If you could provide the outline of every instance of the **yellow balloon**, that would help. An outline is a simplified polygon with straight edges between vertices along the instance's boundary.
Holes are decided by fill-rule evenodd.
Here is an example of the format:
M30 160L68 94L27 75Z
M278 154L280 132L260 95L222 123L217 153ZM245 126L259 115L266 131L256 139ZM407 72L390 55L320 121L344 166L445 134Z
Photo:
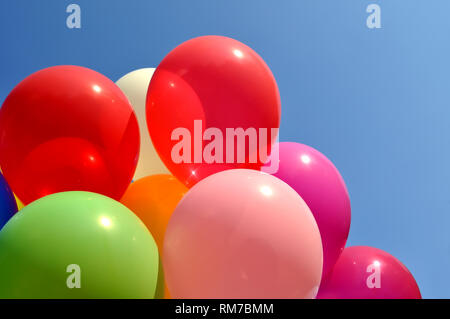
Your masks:
M20 210L24 207L25 207L25 206L15 194L14 195L17 205L19 211Z

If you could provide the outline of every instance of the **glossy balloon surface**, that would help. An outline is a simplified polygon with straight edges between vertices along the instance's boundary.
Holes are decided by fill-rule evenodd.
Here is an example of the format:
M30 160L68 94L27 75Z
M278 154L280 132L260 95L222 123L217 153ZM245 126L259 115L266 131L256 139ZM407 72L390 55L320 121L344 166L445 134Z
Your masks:
M173 175L190 187L207 176L226 169L239 168L247 168L258 169L264 163L271 144L275 140L279 128L281 108L277 84L269 68L260 56L250 48L242 43L233 39L220 36L204 36L192 39L178 46L167 55L158 66L151 80L147 96L147 121L150 134L154 145L163 162ZM257 147L249 147L250 142L227 136L227 129L235 130L239 128L245 130L249 129L256 133ZM182 153L187 159L175 159L173 153L174 147L181 139L176 129L182 130L189 135L189 144ZM208 144L215 140L222 148L222 152L217 151L209 160L205 154ZM212 136L204 135L205 131L210 128L217 129L219 134ZM234 144L227 149L225 140L231 142L234 138ZM241 161L237 158L239 152L245 152ZM195 129L195 121L200 121L199 129ZM266 134L259 138L258 133L265 130Z
M64 192L44 197L26 206L7 223L0 233L0 298L154 298L158 273L158 250L153 238L145 226L131 211L121 204L107 197L97 194L85 192ZM70 288L70 285L76 283L76 274L69 265L78 265L80 288Z
M346 247L337 261L331 273L322 285L317 298L322 299L421 299L421 294L418 286L413 276L407 268L396 258L384 251L376 248L364 246Z
M306 204L296 192L286 184L273 176L252 170L239 169L222 172L209 176L191 188L176 208L171 218L165 236L163 260L167 283L173 298L314 298L320 284L322 269L322 249L320 235L315 220Z
M92 70L76 66L56 66L39 71L26 78L11 91L0 110L0 165L8 182L15 193L24 204L53 193L73 190L90 191L103 194L118 200L123 195L133 176L139 152L139 131L136 117L127 98L114 83L102 75Z

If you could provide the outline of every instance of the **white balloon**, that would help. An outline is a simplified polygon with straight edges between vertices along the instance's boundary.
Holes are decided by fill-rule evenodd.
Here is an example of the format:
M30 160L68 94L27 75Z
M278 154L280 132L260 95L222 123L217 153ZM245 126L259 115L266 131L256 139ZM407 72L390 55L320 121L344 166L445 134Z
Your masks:
M147 90L152 76L155 70L154 68L143 68L131 72L125 75L116 82L116 84L124 93L128 98L133 107L137 117L140 130L141 141L140 148L140 153L134 179L138 179L147 176L157 174L170 174L170 173L161 160L154 147L147 128L146 117L146 100Z

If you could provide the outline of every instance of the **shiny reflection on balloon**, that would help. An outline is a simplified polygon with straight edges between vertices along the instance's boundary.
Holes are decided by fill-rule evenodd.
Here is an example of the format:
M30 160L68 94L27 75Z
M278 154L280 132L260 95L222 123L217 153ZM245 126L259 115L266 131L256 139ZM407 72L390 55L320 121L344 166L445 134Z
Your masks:
M233 52L235 56L239 58L243 58L244 56L244 55L241 50L237 49L234 49Z
M101 91L102 91L100 86L96 85L93 85L93 90L97 93L101 93Z
M262 194L268 197L272 195L273 193L273 192L270 186L264 185L265 186L261 186L260 190Z
M304 154L301 156L301 160L304 164L308 165L309 163L310 165L311 159L308 155Z
M107 217L101 217L100 219L100 223L102 226L106 228L110 228L112 225L112 220Z

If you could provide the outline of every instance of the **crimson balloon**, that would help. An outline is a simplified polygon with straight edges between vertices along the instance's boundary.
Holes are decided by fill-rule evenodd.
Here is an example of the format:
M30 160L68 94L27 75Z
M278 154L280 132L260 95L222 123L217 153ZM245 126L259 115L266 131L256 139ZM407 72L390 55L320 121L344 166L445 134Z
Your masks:
M0 111L0 165L12 189L25 204L52 193L75 190L96 192L118 200L122 196L130 182L135 171L139 149L139 131L136 117L126 97L114 83L104 76L92 70L76 66L55 66L37 72L29 76L16 86L7 97Z
M178 46L166 56L157 68L149 85L146 104L147 122L151 138L157 151L167 168L180 180L190 187L208 175L228 169L239 168L259 169L264 163L278 132L281 110L279 92L275 79L269 68L260 56L250 48L237 40L220 36L205 36L192 39Z
M321 285L317 298L320 299L421 299L421 294L418 286L414 278L407 268L396 258L384 251L376 248L364 246L355 246L345 248L336 263L331 273Z

